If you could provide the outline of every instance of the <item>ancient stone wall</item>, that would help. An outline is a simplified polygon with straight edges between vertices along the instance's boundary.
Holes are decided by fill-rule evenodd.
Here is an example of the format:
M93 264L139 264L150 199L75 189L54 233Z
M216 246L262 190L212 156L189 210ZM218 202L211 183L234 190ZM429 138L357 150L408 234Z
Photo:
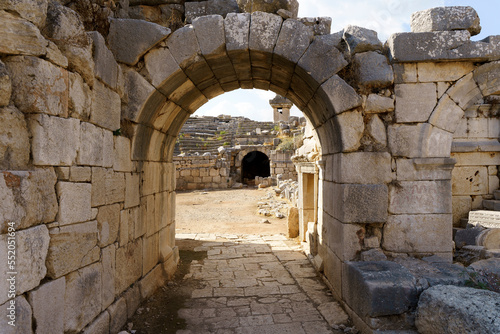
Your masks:
M177 190L215 189L224 189L231 188L235 182L230 175L231 167L230 163L231 159L225 159L214 156L188 156L184 157L174 157L174 163L176 167L176 178Z

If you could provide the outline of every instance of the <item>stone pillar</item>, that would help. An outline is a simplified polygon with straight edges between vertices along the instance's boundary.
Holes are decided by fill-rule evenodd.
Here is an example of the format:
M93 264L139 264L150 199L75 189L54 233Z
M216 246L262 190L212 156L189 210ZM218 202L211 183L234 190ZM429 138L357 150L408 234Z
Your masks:
M277 123L281 121L286 122L288 122L290 117L290 110L293 105L291 101L286 98L281 96L282 95L275 95L277 96L273 99L269 101L270 104L273 108L274 122Z

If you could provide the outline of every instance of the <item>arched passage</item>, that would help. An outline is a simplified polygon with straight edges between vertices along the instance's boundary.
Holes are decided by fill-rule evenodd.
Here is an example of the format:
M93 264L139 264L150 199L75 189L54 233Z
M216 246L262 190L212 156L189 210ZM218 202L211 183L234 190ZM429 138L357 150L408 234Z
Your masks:
M245 155L242 161L242 182L247 183L255 179L255 177L270 177L270 162L269 157L265 154L256 150Z

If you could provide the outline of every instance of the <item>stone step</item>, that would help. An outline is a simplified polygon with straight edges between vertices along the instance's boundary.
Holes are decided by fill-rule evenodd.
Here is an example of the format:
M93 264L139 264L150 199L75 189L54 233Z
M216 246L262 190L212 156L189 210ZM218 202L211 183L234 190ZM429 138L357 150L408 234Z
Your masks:
M483 200L483 207L488 210L500 211L500 200Z

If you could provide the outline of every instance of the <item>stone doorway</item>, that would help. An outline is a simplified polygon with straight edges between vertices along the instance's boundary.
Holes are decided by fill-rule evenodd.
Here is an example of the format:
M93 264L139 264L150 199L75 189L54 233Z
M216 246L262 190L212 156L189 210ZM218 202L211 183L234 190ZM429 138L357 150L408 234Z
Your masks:
M242 177L241 181L245 184L253 184L256 177L270 177L270 162L269 157L265 154L258 151L254 151L249 153L243 158L242 163Z

